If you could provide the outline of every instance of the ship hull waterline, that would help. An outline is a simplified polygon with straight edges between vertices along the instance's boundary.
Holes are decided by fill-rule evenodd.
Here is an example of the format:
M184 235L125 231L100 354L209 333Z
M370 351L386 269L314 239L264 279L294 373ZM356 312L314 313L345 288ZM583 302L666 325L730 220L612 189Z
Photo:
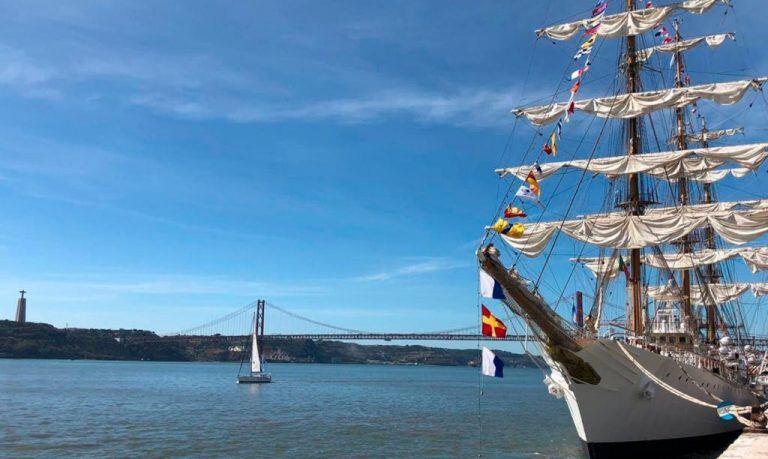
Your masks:
M590 443L582 442L583 449L589 458L594 459L619 457L623 458L672 457L717 457L741 434L741 429L724 433L699 437L692 437L679 439L657 440L634 442L610 443Z
M596 339L589 342L576 354L595 369L602 379L598 384L579 383L571 379L557 363L545 357L552 370L550 377L562 391L577 432L591 458L614 455L622 450L637 453L641 449L649 453L654 449L668 454L672 447L682 447L681 451L689 451L708 443L726 442L737 435L744 427L736 420L724 421L713 407L703 406L674 394L650 379L638 365L669 386L697 400L710 405L717 405L720 399L742 406L750 406L758 402L756 396L747 389L739 387L710 372L637 347L607 339ZM630 353L635 362L629 359L623 350Z

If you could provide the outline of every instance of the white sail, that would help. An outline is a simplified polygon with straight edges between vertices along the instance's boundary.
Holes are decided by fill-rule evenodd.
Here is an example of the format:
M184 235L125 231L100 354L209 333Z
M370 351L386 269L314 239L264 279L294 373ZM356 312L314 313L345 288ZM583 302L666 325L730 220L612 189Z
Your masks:
M601 37L614 38L640 34L651 30L661 23L676 10L682 10L697 14L701 14L709 10L718 2L728 5L730 0L690 0L661 7L642 9L599 17L601 25L596 34ZM538 37L544 36L556 40L565 40L575 37L582 29L586 30L594 25L596 18L592 18L544 28L536 31Z
M768 247L748 248L720 249L708 249L687 253L648 254L641 257L642 264L658 269L685 270L721 262L738 256L742 258L752 273L768 269ZM612 260L593 257L571 258L570 262L580 263L596 275L605 276L612 278L620 274L618 258Z
M735 300L743 294L750 290L755 297L768 295L768 284L762 283L746 283L724 284L715 284L711 283L703 285L692 285L690 288L690 302L694 305L699 305L720 304ZM656 301L678 301L683 300L684 296L680 287L667 285L668 286L653 286L647 288L647 294Z
M716 140L726 136L732 136L740 134L744 134L744 130L743 126L738 128L730 128L721 130L697 132L685 135L686 142L707 142ZM677 139L670 139L670 143L675 143Z
M754 172L754 170L747 168L730 168L732 169L709 170L710 171L693 172L685 176L689 181L693 181L705 184L711 184L730 176L737 178L742 178L749 174ZM669 182L676 182L680 177L672 177Z
M574 109L600 117L626 119L648 114L654 111L662 109L679 108L702 99L710 100L722 105L729 105L739 102L748 89L759 90L768 78L763 77L754 79L720 83L716 83L652 91L622 94L615 96L574 101ZM533 125L545 125L553 123L566 114L569 104L565 102L547 105L516 109L512 111L516 116L525 116Z
M681 238L695 229L708 225L724 240L735 245L741 245L749 242L768 232L768 200L742 202L724 202L652 209L648 209L644 215L631 215L621 212L591 215L579 219L529 224L525 225L523 235L517 238L509 235L501 234L502 239L514 249L529 257L535 257L542 253L553 236L559 231L578 241L609 248L639 248L662 245Z
M730 173L737 177L742 177L752 170L757 169L768 156L768 143L753 144L721 147L703 148L633 155L624 155L586 160L575 160L540 164L541 172L536 173L537 180L543 180L563 168L575 168L603 174L609 177L639 173L646 173L661 179L673 180L683 176L693 180L708 181L717 181ZM533 170L533 166L523 166L512 168L498 169L494 171L501 176L513 175L522 180ZM712 170L729 162L743 166L743 169L716 171Z
M261 372L261 365L260 354L258 346L257 335L257 326L255 318L254 320L254 327L252 337L252 342L251 365L251 372L252 374Z
M725 33L689 39L647 48L639 51L636 54L637 60L641 62L648 61L655 52L668 53L685 52L702 44L706 44L710 47L719 47L726 39L735 40L735 33Z
M748 267L751 273L755 273L759 271L768 270L768 248L758 248L760 249L744 250L738 254L744 259L744 261Z

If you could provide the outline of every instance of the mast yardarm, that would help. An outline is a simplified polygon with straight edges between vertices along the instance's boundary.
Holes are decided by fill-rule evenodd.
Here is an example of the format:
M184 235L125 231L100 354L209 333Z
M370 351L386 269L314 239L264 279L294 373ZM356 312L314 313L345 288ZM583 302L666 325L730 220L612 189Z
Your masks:
M576 219L537 223L526 225L524 236L515 238L502 234L502 239L513 248L526 256L535 257L542 253L558 230L576 240L601 247L620 249L627 249L659 246L679 239L697 228L710 224L716 234L731 244L740 245L750 242L768 232L768 200L727 202L647 209L644 215L628 215L623 212L589 215Z
M632 8L622 13L611 15L605 15L600 18L601 26L597 32L598 37L611 38L617 38L637 35L651 30L676 11L681 10L696 14L702 14L718 3L729 5L729 0L689 0L666 6L636 10ZM598 18L591 18L573 22L548 27L535 31L538 37L544 36L556 40L567 40L578 35L581 30L589 30Z
M657 254L645 254L642 258L642 265L653 268L667 270L676 270L693 269L718 263L737 257L741 257L751 273L768 270L768 247L748 247L746 248L718 249L705 249L683 254L678 252ZM607 276L611 278L616 277L620 272L617 258L610 261L595 257L570 258L571 262L582 264L597 276Z
M715 169L727 163L738 164L747 170L741 175L737 172L732 174L738 177L758 168L768 156L768 142L762 143L706 148L699 148L653 153L639 154L631 156L624 155L595 158L588 160L573 160L540 164L541 171L536 173L539 181L544 180L563 168L573 168L587 170L588 172L604 174L608 179L633 173L646 173L660 179L675 180L684 175L693 180L704 180L724 177L727 175ZM535 169L533 165L526 165L518 167L498 169L494 171L501 176L512 175L524 181L530 172Z
M574 102L574 109L603 118L626 119L646 115L658 110L682 107L702 99L709 100L722 105L730 105L739 102L749 89L758 90L767 81L768 77L761 77L756 79L719 83L714 83L654 91L638 92L629 90L624 94L608 97L580 100ZM554 104L515 109L511 111L517 116L525 116L533 125L546 125L554 122L564 115L568 108L568 104L564 103ZM627 42L631 41L634 37L628 37ZM632 61L637 65L633 57Z
M684 52L697 47L702 44L706 44L710 47L714 48L719 46L727 39L735 41L735 33L725 33L684 40L674 41L676 42L656 46L637 51L637 60L640 62L646 62L655 52L668 53L677 53Z

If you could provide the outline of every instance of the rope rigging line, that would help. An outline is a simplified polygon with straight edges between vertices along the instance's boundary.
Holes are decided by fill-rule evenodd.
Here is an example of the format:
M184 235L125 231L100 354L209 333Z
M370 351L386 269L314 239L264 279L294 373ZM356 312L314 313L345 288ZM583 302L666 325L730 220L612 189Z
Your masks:
M516 181L511 181L494 215L492 222L498 219L515 185ZM561 76L558 81L558 85L555 91L549 99L549 104L553 104L560 93L560 90L571 66L571 61L565 67ZM520 162L521 165L524 165L533 148L534 144L538 138L542 135L541 128L536 128L535 132L527 149ZM487 229L481 242L481 247L488 240L491 235L491 231ZM586 133L582 136L582 140L574 151L574 157L586 137ZM596 56L599 52L605 42L601 40L595 51ZM542 151L539 151L535 161L537 162L541 159ZM543 216L543 212L541 212L537 221L538 224ZM560 180L554 190L556 191L562 179L560 176ZM513 265L517 264L517 259ZM543 209L546 210L546 204ZM589 125L591 126L593 119ZM551 197L548 202L551 202Z
M544 209L539 214L534 224L539 224L544 217L544 213L549 207L561 186L564 179L564 174L559 174L557 183L553 189L552 193L543 205ZM574 159L586 140L588 133L596 118L591 118L572 155L571 159ZM594 155L600 138L601 138L608 121L606 117L590 156L590 162ZM511 266L516 267L523 253L519 252L515 254L514 260ZM513 179L510 183L505 199L514 188L516 183ZM576 186L576 192L581 184L586 172L586 168L582 173L579 182ZM616 81L614 78L614 83L607 89L606 94L613 93ZM601 41L594 54L598 54L605 41ZM543 152L539 151L536 161L538 162L541 158ZM534 288L538 288L541 278L540 274ZM571 204L578 193L573 192L571 199ZM528 154L527 152L520 163L524 163ZM562 217L562 220L567 219L567 212ZM550 248L550 254L554 247L554 243ZM546 266L546 261L542 271Z

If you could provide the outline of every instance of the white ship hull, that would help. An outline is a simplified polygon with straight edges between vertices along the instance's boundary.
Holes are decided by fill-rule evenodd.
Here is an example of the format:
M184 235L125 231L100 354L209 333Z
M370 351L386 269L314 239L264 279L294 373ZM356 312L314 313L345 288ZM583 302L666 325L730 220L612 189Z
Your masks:
M600 384L577 383L564 375L558 364L547 359L553 371L551 378L560 385L579 436L584 443L591 457L610 457L628 451L631 456L649 453L659 446L662 453L669 454L673 445L681 443L688 452L707 440L735 436L743 427L737 420L726 421L720 418L715 409L686 400L655 383L630 360L614 340L595 340L576 354L594 368L601 378ZM621 344L640 365L668 385L698 400L715 405L719 402L687 379L693 379L716 397L740 406L751 406L758 400L749 390L735 386L719 376L693 366L681 364L670 358L626 344Z

